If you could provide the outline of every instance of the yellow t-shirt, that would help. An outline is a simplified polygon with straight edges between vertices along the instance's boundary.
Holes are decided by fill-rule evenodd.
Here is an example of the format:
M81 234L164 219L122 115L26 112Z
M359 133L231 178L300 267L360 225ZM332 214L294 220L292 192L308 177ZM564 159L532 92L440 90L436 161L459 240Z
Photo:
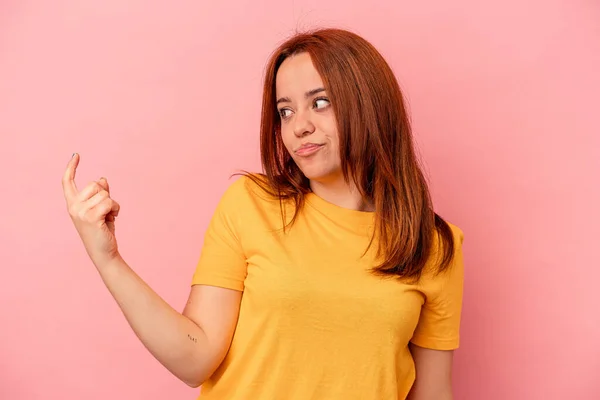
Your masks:
M307 195L306 203L294 224L287 232L283 233L279 201L269 197L248 178L244 177L234 182L225 192L210 223L192 283L223 287L243 291L238 323L229 352L216 372L202 386L200 399L237 400L388 400L405 399L414 381L415 367L408 347L409 341L426 348L448 350L458 348L463 284L462 231L452 224L456 245L456 255L450 270L435 277L428 271L417 285L374 276L369 270L374 264L376 245L362 258L372 231L374 213L345 209L330 203L312 193ZM291 204L288 209L288 219L293 209Z

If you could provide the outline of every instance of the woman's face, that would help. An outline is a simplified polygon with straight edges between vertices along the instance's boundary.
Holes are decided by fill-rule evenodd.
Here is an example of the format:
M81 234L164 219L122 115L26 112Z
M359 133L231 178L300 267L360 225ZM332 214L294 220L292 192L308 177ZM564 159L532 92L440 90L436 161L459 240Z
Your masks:
M340 179L341 173L338 130L335 116L321 78L314 66L309 53L300 53L285 59L278 71L276 78L276 95L277 107L281 122L281 132L283 143L296 164L308 179L324 183Z

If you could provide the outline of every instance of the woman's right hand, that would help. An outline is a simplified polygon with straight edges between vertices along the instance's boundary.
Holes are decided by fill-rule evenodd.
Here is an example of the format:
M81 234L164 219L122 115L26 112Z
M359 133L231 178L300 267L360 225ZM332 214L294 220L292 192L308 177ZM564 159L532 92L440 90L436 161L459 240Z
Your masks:
M115 235L115 218L119 214L120 205L110 197L109 185L105 178L101 178L97 181L93 181L80 191L76 188L75 179L76 169L79 163L80 158L79 154L74 154L68 164L62 180L63 190L69 214L91 260L99 268L109 263L120 256Z

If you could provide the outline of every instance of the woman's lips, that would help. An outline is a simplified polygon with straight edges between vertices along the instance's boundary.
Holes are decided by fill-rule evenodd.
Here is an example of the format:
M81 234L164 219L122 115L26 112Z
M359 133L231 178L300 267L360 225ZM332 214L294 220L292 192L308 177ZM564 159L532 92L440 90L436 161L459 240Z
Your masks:
M322 144L317 144L309 143L311 144L307 144L303 145L294 152L299 156L301 156L305 157L313 154L320 150L323 146Z

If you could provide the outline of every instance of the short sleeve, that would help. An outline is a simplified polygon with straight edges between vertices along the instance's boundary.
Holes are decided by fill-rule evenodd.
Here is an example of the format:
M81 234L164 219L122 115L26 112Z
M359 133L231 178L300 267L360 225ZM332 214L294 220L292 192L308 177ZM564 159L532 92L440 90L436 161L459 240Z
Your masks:
M243 291L247 267L247 261L240 240L240 218L244 202L247 196L244 192L243 177L230 185L220 200L206 230L200 256L192 280L192 285L201 284L226 288Z
M411 342L420 347L438 350L453 350L459 347L460 337L459 333L461 317L463 294L464 268L462 246L464 238L463 232L458 228L451 225L453 231L455 252L452 262L448 269L441 273L429 276L422 284L421 289L425 296L425 301L422 307L420 317Z

